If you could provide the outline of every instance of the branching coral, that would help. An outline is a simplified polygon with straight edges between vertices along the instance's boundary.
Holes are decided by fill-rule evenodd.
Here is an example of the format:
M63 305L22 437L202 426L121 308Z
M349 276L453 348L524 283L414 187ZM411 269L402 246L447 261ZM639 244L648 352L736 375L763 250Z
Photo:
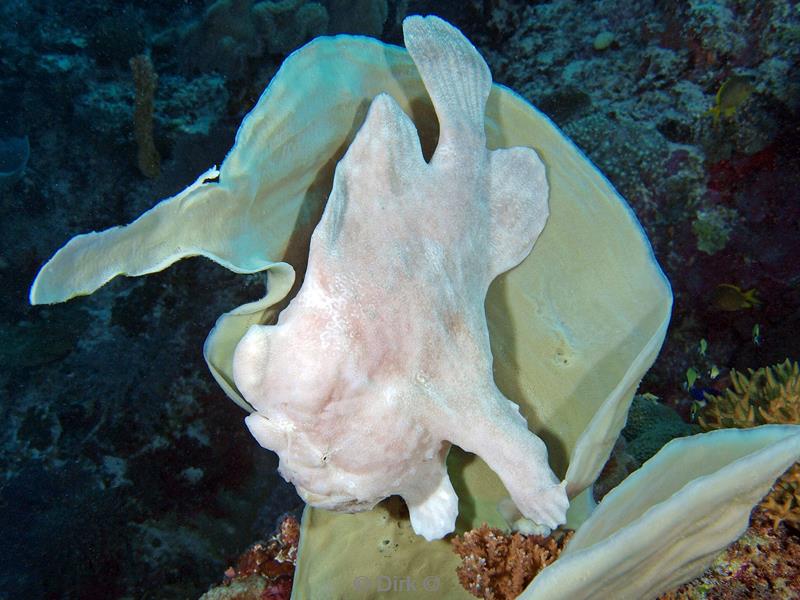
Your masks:
M707 404L698 416L698 422L704 430L709 430L729 427L744 428L767 424L800 424L800 366L788 359L781 364L756 370L749 369L749 376L735 370L731 372L731 386L719 397L706 395ZM800 530L800 463L795 463L778 481L760 505L772 520L774 528L782 521Z
M721 397L706 395L707 404L698 416L698 422L704 430L710 430L728 427L745 428L765 424L800 424L800 369L797 362L793 363L788 359L781 364L756 370L749 369L749 375L731 370L731 387Z
M463 587L474 596L488 600L500 600L517 597L540 571L556 559L573 532L562 533L559 538L556 534L546 537L532 535L528 536L519 533L507 534L500 529L490 528L485 524L478 528L467 532L462 536L455 537L452 541L454 551L462 558L463 562L457 570L459 580Z
M769 494L764 499L760 505L771 519L775 529L781 521L800 531L800 463L795 463L776 483Z

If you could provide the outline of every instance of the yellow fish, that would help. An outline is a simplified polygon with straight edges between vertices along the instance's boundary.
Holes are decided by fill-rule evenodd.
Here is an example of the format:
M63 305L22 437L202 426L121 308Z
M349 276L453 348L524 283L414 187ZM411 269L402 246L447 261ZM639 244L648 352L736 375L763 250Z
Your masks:
M748 99L754 90L754 87L748 78L738 75L733 75L724 82L719 89L716 95L715 104L704 114L713 116L714 125L717 125L720 117L729 118L733 116L738 108Z
M724 311L736 311L744 309L754 308L760 306L761 302L757 295L757 290L754 288L744 291L737 286L730 284L719 284L715 289L712 295L712 304L718 309Z

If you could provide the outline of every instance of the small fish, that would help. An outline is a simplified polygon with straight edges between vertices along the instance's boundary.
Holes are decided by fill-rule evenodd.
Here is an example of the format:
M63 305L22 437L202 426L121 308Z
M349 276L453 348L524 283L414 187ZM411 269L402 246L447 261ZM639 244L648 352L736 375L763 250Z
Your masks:
M760 332L760 326L757 322L752 329L752 338L754 345L759 346L761 345L762 340Z
M702 338L699 343L699 353L701 356L705 356L708 346L707 341L703 338Z
M695 423L697 415L700 410L705 407L706 403L695 400L692 403L690 409L690 423Z
M753 308L760 306L761 302L757 295L757 290L754 288L744 291L736 285L722 283L718 285L713 292L711 301L713 306L719 310L730 312L746 309Z
M690 396L696 401L702 403L704 405L707 396L720 396L721 394L719 391L713 388L705 386L694 386L689 389Z
M686 372L686 389L692 390L693 387L699 376L698 372L694 367L690 367Z
M718 123L720 118L728 118L733 117L736 111L751 95L755 88L748 78L738 75L733 75L726 80L720 87L716 95L715 104L704 114L713 116L713 120L715 127Z

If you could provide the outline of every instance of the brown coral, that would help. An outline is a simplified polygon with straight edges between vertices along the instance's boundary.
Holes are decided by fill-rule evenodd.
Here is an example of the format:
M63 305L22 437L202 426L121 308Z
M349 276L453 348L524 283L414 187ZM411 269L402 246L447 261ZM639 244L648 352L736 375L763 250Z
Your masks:
M226 570L224 582L204 594L201 600L288 600L291 593L299 540L299 524L296 518L286 514L279 524L278 531L265 542L258 542L254 544L240 556L235 567L230 567Z
M776 483L769 494L763 500L760 505L772 521L773 527L777 528L779 523L783 522L795 529L800 530L800 463L795 463Z
M773 423L788 424L800 424L800 367L788 359L781 364L756 370L749 369L749 376L734 370L730 373L731 385L721 397L706 395L706 405L698 415L698 423L706 430L729 427L744 428ZM800 463L795 463L778 481L760 505L771 520L775 529L781 521L800 530Z
M254 544L243 554L239 558L235 571L237 576L245 576L253 574L259 574L270 578L274 578L286 575L292 576L293 574L299 540L299 523L293 516L287 515L282 520L276 533L266 542L259 542Z
M457 575L462 586L474 596L488 600L503 600L517 597L540 571L556 559L574 532L557 532L547 537L531 535L527 536L519 533L507 534L500 529L492 528L485 524L478 528L467 532L462 536L455 537L452 541L454 551L462 558L463 563L457 570Z

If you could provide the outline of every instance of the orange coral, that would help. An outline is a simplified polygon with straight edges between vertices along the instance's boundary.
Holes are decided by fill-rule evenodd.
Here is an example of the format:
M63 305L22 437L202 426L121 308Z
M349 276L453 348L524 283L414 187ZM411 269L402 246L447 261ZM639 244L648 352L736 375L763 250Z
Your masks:
M454 551L462 558L463 563L457 570L457 575L462 586L474 596L488 600L503 600L517 597L540 571L556 559L574 531L557 532L547 537L531 535L527 536L519 533L507 534L500 529L492 528L485 524L480 527L453 538L452 542Z

